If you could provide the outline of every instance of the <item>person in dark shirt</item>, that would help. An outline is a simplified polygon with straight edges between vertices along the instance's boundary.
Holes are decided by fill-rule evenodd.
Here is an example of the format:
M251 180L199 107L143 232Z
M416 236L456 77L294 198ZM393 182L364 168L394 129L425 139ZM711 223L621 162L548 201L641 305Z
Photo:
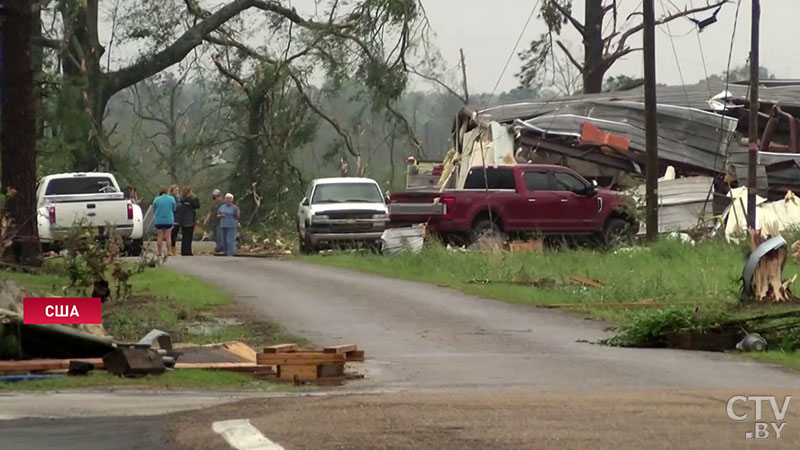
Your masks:
M197 211L200 207L200 201L189 186L185 186L182 195L178 204L177 215L176 220L181 230L181 256L192 256L192 244L195 224L197 217Z

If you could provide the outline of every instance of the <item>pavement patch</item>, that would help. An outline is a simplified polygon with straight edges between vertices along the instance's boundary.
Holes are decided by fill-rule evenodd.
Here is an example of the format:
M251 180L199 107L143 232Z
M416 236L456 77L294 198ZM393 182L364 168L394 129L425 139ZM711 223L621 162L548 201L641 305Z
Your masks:
M220 421L212 423L212 428L214 432L222 436L229 445L235 449L240 450L285 450L281 446L271 441L252 425L248 419L238 419L234 420Z

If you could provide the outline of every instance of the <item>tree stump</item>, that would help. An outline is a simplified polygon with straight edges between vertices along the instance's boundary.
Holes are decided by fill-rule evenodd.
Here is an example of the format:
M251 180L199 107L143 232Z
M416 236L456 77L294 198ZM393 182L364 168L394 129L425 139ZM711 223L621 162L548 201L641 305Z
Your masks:
M755 269L751 283L750 296L751 301L775 303L793 301L794 297L789 288L794 279L785 281L782 277L782 270L788 255L788 249L785 245L764 255L759 261ZM780 235L777 224L764 225L767 237L763 236L760 230L749 229L751 251L755 251L760 245L770 238Z

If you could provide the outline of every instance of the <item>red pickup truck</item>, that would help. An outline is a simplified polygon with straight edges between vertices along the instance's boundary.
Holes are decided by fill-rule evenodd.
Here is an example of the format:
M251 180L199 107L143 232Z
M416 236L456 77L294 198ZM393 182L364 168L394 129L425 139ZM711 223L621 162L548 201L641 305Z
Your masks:
M481 234L500 231L509 234L532 232L548 235L597 235L607 244L630 240L638 230L638 222L618 192L600 189L569 168L555 165L516 165L509 166L474 167L469 172L463 189L439 191L408 191L391 194L389 200L389 218L393 227L400 227L415 223L427 223L429 229L449 241L454 237L471 241Z

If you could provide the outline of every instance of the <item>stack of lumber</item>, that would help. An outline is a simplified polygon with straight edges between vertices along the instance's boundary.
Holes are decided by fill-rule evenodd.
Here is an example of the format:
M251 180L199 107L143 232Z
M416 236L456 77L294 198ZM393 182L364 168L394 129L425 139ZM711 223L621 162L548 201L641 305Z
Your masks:
M275 366L278 381L299 383L304 382L311 382L317 384L339 384L349 379L363 378L363 375L345 374L345 363L364 362L364 352L358 349L356 345L351 344L335 346L313 351L302 350L295 344L283 344L264 348L264 352L256 355L257 364Z

